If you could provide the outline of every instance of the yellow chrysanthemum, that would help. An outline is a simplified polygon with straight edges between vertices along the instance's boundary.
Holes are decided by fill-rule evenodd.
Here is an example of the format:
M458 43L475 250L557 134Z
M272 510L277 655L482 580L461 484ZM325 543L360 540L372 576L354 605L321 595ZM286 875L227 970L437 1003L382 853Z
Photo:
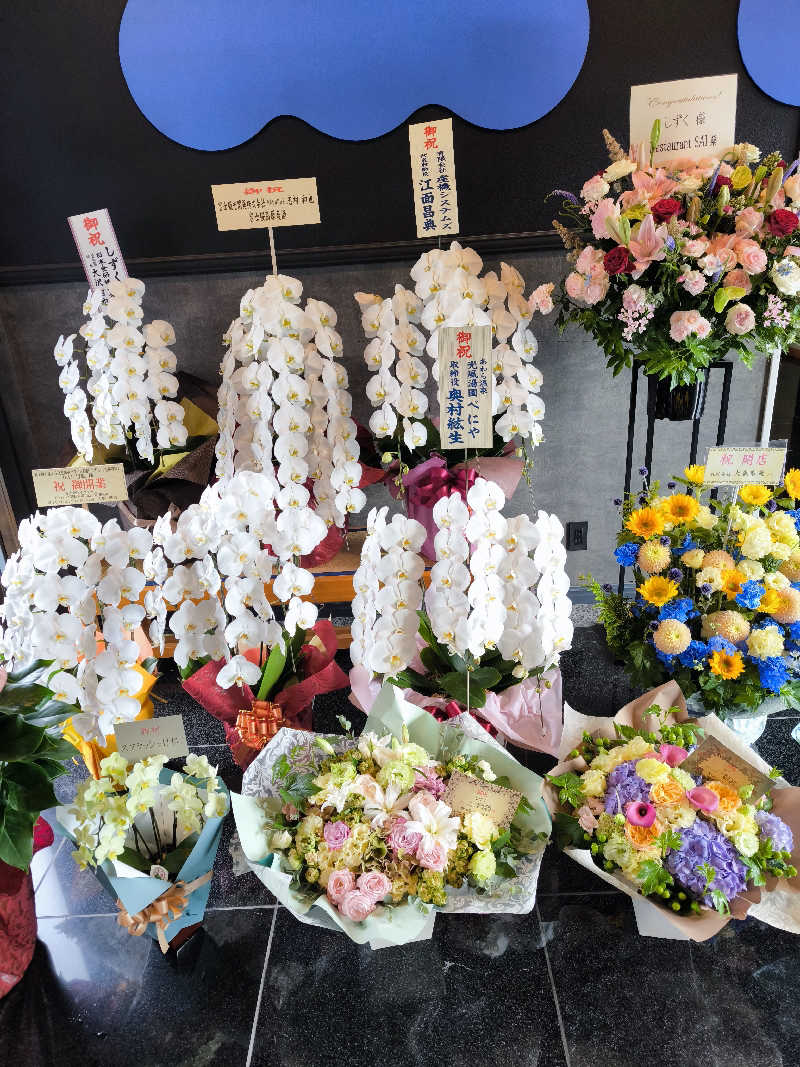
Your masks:
M793 468L786 473L784 480L784 486L788 494L794 499L800 498L800 470Z
M669 521L675 524L687 523L693 521L701 508L696 499L686 494L674 494L665 500L663 510Z
M745 665L741 655L738 651L732 654L719 650L713 652L709 662L711 672L720 676L724 679L731 680L738 678L744 670Z
M647 579L641 586L637 587L637 592L648 602L660 607L676 596L678 592L678 586L674 581L658 576L654 576Z
M729 553L720 549L705 553L702 563L703 568L713 567L722 570L734 570L736 565L735 561Z
M669 655L676 655L686 651L691 641L691 632L686 624L676 619L665 619L660 622L653 635L653 643L658 650Z
M701 630L701 638L706 639L715 636L720 636L735 644L746 639L751 631L750 623L740 612L729 610L710 613L702 617Z
M664 534L664 522L658 511L650 507L645 507L632 512L625 524L628 529L637 536L647 539Z
M741 164L734 169L730 177L732 188L738 192L749 186L752 180L753 176L749 168L745 164Z
M690 482L696 485L703 485L705 474L705 465L692 464L684 469L684 477Z
M721 590L731 599L741 592L742 585L746 579L743 573L736 569L726 569L722 571Z
M795 582L800 581L800 550L795 550L791 555L787 561L782 564L779 568L780 573L784 574L791 582Z
M740 488L739 493L739 498L744 502L752 506L763 506L770 499L772 495L770 491L766 486L759 484L750 484Z

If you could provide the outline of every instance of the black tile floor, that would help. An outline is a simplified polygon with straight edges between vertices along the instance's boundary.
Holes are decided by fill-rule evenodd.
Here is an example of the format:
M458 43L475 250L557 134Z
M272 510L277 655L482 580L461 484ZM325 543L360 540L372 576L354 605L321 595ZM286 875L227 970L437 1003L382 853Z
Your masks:
M330 1064L556 1067L796 1067L800 1062L800 939L754 920L730 923L716 938L701 944L644 938L638 934L630 902L550 846L543 862L536 909L528 916L438 916L431 940L374 952L335 934L297 923L252 874L237 875L229 849L234 824L229 818L224 829L203 929L176 955L163 957L153 940L129 936L116 922L114 903L90 874L79 872L62 838L33 861L40 938L33 963L21 984L0 1003L0 1062L34 1067L188 1065L311 1067ZM582 627L562 664L566 700L583 713L610 714L632 696L623 675L608 659L596 627ZM159 683L158 713L183 713L192 750L206 753L231 789L242 782L216 723L167 678ZM798 716L774 717L756 748L794 783L800 785L800 747L789 736ZM345 714L359 730L363 718L339 692L318 699L314 713L316 729L337 730L336 715ZM56 784L59 798L67 802L84 772L77 766ZM554 763L537 753L515 753L538 772Z

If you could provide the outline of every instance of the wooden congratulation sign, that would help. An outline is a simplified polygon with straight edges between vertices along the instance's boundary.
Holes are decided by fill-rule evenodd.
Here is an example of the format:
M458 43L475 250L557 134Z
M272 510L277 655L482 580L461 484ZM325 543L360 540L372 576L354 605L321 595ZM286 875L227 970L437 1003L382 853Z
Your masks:
M730 446L709 447L705 469L704 484L716 486L728 485L739 486L755 483L769 485L777 485L782 482L787 451L786 447Z
M487 448L493 444L491 349L491 325L482 326L440 327L438 355L440 369L439 395L440 403L440 439L442 449Z
M221 231L315 224L321 223L316 178L304 178L225 184L211 186L218 228Z
M75 466L63 468L34 469L32 473L37 506L42 507L89 504L94 503L115 503L127 500L128 496L123 464Z
M452 118L409 125L409 138L412 178L412 187L415 209L417 236L421 238L442 235L456 236L459 228L457 193L455 173Z
M77 247L90 288L107 290L110 282L116 279L121 280L127 278L128 274L118 241L107 209L99 209L78 215L71 216L67 220Z
M131 762L137 762L150 756L164 755L169 758L187 756L189 751L182 716L180 714L116 724L114 730L118 752Z

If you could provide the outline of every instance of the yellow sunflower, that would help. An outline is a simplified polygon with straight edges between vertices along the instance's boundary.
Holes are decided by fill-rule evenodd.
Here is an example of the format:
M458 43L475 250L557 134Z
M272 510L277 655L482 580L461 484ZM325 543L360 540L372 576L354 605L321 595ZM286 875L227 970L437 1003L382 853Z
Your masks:
M781 609L782 603L780 592L775 589L767 588L758 605L758 611L770 614Z
M690 522L696 517L700 509L699 505L696 499L686 494L674 494L664 500L663 512L667 519L674 524L680 524Z
M800 470L793 468L786 473L784 481L784 486L788 494L794 499L800 498Z
M690 482L696 485L703 485L705 476L705 465L692 464L684 469L684 477Z
M654 576L647 579L641 586L637 587L637 592L648 602L660 607L676 596L678 592L678 586L673 580L658 576Z
M713 652L709 662L711 672L725 679L732 680L738 678L744 670L745 666L741 653L737 651L731 654L721 650L717 650Z
M762 506L770 499L772 494L766 486L758 484L752 484L741 487L739 491L739 496L742 501L752 506Z
M651 507L645 507L631 513L625 524L627 528L637 536L647 539L664 534L664 521L658 511Z
M746 579L745 575L740 571L736 569L726 569L722 571L721 586L721 591L727 594L728 598L732 599L741 592L742 585Z

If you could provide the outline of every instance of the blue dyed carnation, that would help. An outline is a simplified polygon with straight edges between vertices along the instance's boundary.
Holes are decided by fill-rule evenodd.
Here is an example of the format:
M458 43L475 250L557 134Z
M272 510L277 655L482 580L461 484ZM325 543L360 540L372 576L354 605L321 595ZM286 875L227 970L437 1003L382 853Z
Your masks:
M677 657L680 664L685 667L691 669L701 669L705 664L706 658L708 655L708 649L705 643L701 641L692 640L686 650Z
M735 600L737 604L749 610L756 610L765 593L765 587L760 583L754 580L750 580L743 583L740 593L736 595Z
M733 643L718 635L715 635L708 639L707 645L709 652L718 651L723 651L729 654L735 653L737 649Z
M791 650L791 649L800 650L800 622L789 624L786 628L786 647Z
M794 521L797 531L800 532L800 509L793 510L787 510L787 514L791 516Z
M674 619L686 623L689 619L697 617L698 613L694 606L693 601L687 597L674 599L663 606L660 611L658 616L659 620L670 619Z
M656 656L659 660L666 668L669 673L674 672L674 661L676 657L663 652L659 649L655 649Z
M730 901L746 888L746 869L731 843L711 824L699 818L691 827L680 830L681 844L679 848L670 852L665 861L667 868L679 884L710 907L714 905L709 892L705 894L705 876L697 869L703 864L708 864L714 868L716 873L709 890L720 890Z
M698 548L698 543L687 533L682 543L680 546L675 547L674 551L676 555L682 555L686 552Z
M761 687L768 691L777 694L789 678L789 670L782 657L771 657L773 658L753 660L757 666Z
M614 555L617 562L620 566L631 566L635 563L638 556L639 546L636 542L629 542L621 544L615 551Z
M793 836L791 828L777 816L770 812L764 811L756 811L755 818L760 828L759 835L762 841L770 839L773 850L791 852L793 847Z
M616 814L624 811L624 807L627 803L637 801L649 801L650 795L650 785L635 774L636 759L619 764L608 776L606 782L605 811L610 814Z

